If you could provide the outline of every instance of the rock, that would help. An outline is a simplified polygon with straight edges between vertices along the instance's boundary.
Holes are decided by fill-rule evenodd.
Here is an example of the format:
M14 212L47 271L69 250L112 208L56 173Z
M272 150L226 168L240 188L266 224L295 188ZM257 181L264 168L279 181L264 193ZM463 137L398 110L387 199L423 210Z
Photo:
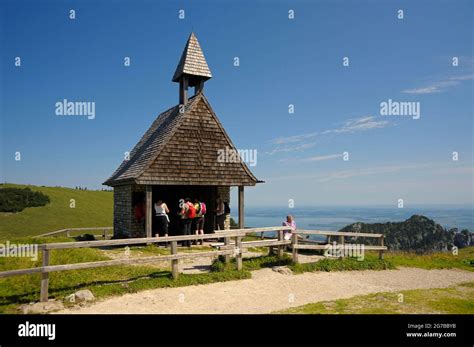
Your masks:
M91 291L89 290L80 290L75 293L74 294L75 298L75 302L92 301L95 299L95 298Z
M23 314L37 314L60 310L64 309L64 306L62 302L63 301L51 300L47 302L41 302L26 304L20 306L19 309Z
M290 269L286 266L276 266L272 267L272 270L282 274L285 275L292 275L293 273L291 269Z

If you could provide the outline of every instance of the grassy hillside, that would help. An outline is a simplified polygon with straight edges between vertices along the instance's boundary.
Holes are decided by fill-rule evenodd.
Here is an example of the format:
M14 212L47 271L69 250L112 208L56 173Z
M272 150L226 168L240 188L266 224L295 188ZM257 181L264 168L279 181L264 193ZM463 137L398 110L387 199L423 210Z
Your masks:
M0 213L0 239L29 236L36 235L69 227L89 227L112 226L113 220L113 193L102 191L91 191L77 190L69 188L55 187L45 187L8 184L0 184L0 188L11 187L17 187L21 188L28 187L34 191L39 191L49 196L51 202L45 206L28 208L18 213ZM75 199L75 208L70 208L70 200Z

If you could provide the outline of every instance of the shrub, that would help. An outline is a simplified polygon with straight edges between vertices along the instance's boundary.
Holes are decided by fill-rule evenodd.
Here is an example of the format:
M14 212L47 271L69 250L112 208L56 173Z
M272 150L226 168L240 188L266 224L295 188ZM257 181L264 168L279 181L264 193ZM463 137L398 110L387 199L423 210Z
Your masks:
M49 197L41 192L33 191L29 188L2 188L0 191L0 212L19 212L28 207L36 207L43 206L49 203L50 201Z
M83 234L76 237L75 238L76 241L94 241L96 240L94 235L90 234Z
M362 261L360 261L354 258L332 259L326 258L314 263L293 264L289 267L296 273L310 272L319 271L324 271L328 272L335 271L368 270L378 270L393 269L396 267L389 261L370 258L367 258Z

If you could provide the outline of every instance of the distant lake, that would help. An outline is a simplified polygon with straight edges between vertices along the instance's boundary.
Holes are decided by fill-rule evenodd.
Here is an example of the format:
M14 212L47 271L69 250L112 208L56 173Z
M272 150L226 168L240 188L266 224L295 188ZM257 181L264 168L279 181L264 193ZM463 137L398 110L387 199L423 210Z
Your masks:
M298 228L336 231L351 223L360 222L369 223L398 222L403 221L415 214L422 215L432 219L446 228L452 228L456 227L460 230L467 229L474 232L474 210L471 208L438 207L436 208L406 208L358 207L354 208L350 207L321 207L285 209L279 208L254 208L248 207L245 211L245 226L251 227L280 226L284 220L287 214L292 214L295 218ZM233 209L231 215L237 222L237 211Z

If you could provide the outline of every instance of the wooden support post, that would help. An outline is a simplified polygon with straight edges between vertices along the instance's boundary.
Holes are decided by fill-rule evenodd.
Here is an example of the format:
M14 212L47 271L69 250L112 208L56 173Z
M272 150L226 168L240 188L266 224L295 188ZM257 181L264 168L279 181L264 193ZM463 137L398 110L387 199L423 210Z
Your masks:
M183 76L180 82L179 89L179 103L182 105L186 105L188 101L188 81L187 77Z
M341 255L340 258L343 258L344 256L344 236L339 236L339 242Z
M383 234L380 238L380 246L384 246L384 236ZM383 250L380 250L379 253L379 259L381 259L382 261L383 257Z
M47 302L48 300L49 275L49 273L47 272L42 272L41 275L41 282L40 297L40 301L43 302ZM42 266L44 267L49 265L49 250L44 249L43 251L42 258Z
M236 256L237 270L241 271L243 266L242 259L242 237L239 236L235 238L235 247L237 248L238 252Z
M171 260L172 271L172 275L173 279L177 279L179 275L179 268L178 259L173 259L175 260ZM177 241L172 241L171 244L171 254L174 255L178 253L177 250Z
M278 258L282 258L283 256L283 245L279 245L278 248L278 252L277 254ZM279 230L278 233L278 239L279 241L283 241L284 239L283 234L283 230Z
M148 238L152 237L152 186L147 184L146 189L146 214L145 212L146 220L146 237Z
M105 241L108 237L107 233L107 229L104 229L103 232L103 237Z
M230 239L229 237L225 237L224 240L224 245L226 246L230 245ZM225 262L226 264L230 263L230 255L226 255L224 256Z
M70 230L68 229L66 229L66 236L69 237L70 237Z
M238 189L238 225L239 229L244 229L245 226L244 221L244 186L239 186Z
M296 247L297 247L298 241L298 235L294 232L293 231L292 238L292 255L293 261L294 263L298 263L298 251Z

